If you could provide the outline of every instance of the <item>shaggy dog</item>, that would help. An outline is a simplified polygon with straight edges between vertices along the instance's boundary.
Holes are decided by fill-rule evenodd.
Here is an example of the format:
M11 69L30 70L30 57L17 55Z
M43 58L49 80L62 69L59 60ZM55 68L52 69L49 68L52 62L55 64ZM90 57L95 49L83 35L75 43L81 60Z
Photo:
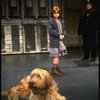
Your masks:
M19 84L16 86L11 88L10 90L2 92L2 96L8 96L8 99L11 100L65 100L67 99L63 96L61 96L58 92L58 88L57 84L53 79L49 73L45 70L38 68L34 69L30 74L30 75L21 80Z

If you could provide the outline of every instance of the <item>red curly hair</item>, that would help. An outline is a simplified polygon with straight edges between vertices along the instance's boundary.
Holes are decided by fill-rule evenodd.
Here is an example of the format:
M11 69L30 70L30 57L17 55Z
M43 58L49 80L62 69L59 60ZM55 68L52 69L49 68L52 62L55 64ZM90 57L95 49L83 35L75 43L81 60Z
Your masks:
M60 11L60 10L59 6L53 6L52 12L58 11L59 13Z

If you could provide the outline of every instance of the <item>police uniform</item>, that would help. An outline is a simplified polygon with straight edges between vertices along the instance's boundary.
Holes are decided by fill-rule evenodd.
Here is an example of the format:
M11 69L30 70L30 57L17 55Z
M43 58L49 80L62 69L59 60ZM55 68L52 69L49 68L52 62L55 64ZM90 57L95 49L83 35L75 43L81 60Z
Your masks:
M90 60L94 61L96 57L96 47L97 49L96 42L96 33L95 32L97 28L96 24L97 22L97 17L96 19L97 15L97 11L92 7L92 9L88 10L86 10L84 9L80 19L79 27L78 32L79 35L82 35L83 42L83 46L84 54L83 60L89 59L90 57Z

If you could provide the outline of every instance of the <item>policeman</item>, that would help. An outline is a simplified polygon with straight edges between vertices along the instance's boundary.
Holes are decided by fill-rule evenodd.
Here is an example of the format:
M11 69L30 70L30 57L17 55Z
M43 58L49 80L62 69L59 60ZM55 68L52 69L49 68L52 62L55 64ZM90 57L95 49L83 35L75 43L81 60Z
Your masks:
M84 9L82 14L80 20L78 31L78 34L81 35L82 35L83 45L84 56L83 56L82 60L84 60L95 61L96 57L96 48L97 50L96 41L96 33L97 25L96 27L97 20L96 16L97 18L97 12L95 8L94 10L94 7L93 2L88 0L85 5L85 9Z

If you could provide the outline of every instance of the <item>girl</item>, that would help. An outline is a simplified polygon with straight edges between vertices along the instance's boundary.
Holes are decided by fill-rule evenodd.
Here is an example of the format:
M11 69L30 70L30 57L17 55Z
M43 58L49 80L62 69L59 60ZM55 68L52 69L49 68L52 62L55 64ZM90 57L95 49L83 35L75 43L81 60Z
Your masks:
M54 6L51 15L52 13L52 17L49 19L48 24L48 29L50 37L50 55L53 59L53 65L51 73L54 74L58 75L62 75L62 71L60 67L59 66L59 59L60 61L59 56L66 55L67 54L66 49L66 47L63 43L64 37L65 39L64 30L64 25L60 18L60 8L58 6Z

